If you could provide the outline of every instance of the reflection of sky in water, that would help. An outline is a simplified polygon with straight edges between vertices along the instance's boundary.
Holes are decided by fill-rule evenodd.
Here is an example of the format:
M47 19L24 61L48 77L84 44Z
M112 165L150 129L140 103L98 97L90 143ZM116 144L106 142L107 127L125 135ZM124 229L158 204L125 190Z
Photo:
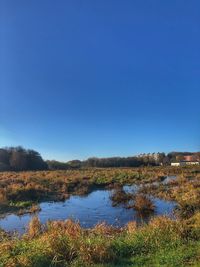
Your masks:
M165 184L167 184L171 182L176 180L177 177L175 176L167 176L162 183Z
M64 220L70 218L80 222L83 227L91 227L99 222L104 221L112 225L121 226L125 224L131 220L135 220L140 223L142 219L138 215L133 209L126 209L121 206L117 207L112 207L112 202L111 204L110 197L111 191L107 190L96 190L86 196L72 196L64 202L45 202L40 204L41 210L38 215L42 223L44 223L48 220ZM33 215L27 214L21 216L17 216L12 214L0 220L0 227L8 231L17 230L22 233ZM172 214L173 208L175 207L175 203L154 198L153 200L156 207L155 215ZM136 188L132 186L130 187L126 186L125 191L132 191Z

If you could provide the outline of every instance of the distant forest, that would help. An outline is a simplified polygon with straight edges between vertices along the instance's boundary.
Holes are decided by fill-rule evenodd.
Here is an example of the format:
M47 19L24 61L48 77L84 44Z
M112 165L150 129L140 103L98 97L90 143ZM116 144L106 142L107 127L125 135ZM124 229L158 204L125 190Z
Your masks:
M167 154L163 153L149 154L145 154L141 156L125 157L96 158L95 157L82 161L78 160L74 160L66 162L61 162L54 160L50 160L44 161L41 156L38 152L30 149L25 149L21 147L11 147L7 148L0 148L0 171L15 171L38 170L61 170L74 169L94 167L100 168L113 167L130 167L149 166L168 165L172 162L182 160L185 155L195 155L200 160L200 153L182 152L171 152Z
M9 148L4 148L0 149L0 171L6 171L10 170L14 171L35 170L43 170L48 169L48 164L44 161L39 153L33 150L29 149L27 150L21 147L11 147Z

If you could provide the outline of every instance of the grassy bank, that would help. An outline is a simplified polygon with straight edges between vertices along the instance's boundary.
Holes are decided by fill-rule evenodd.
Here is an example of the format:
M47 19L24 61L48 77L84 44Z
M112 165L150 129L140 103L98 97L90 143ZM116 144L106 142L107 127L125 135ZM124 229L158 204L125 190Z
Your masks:
M125 227L121 229L111 227L104 224L100 224L91 229L82 229L78 224L68 220L64 222L59 221L51 222L45 225L41 225L37 217L33 218L29 225L27 232L23 237L19 238L1 232L0 255L0 266L5 267L18 267L33 266L37 267L58 266L62 267L67 266L100 266L118 266L122 267L129 266L200 266L200 213L195 213L190 219L174 221L166 217L159 217L155 218L147 225L137 227L135 222L131 222Z

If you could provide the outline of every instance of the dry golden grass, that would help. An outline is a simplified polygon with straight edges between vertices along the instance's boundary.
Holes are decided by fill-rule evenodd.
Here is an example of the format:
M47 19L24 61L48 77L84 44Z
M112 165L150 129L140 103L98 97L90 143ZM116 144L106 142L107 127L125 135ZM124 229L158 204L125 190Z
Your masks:
M147 196L143 194L136 194L134 197L134 202L133 206L136 211L137 209L137 211L142 213L142 212L146 213L144 212L153 212L155 208L155 207L151 199Z
M136 232L137 228L137 223L135 221L131 221L127 223L127 232L131 234L135 232Z
M99 224L91 229L82 229L79 224L70 220L49 222L47 225L41 225L37 217L33 217L26 234L19 238L7 236L3 238L0 244L0 263L7 267L13 266L14 267L22 266L26 267L45 266L54 266L58 267L65 266L97 266L107 264L106 266L113 266L124 258L128 259L134 255L134 266L141 266L141 262L146 262L149 257L154 258L158 253L162 253L161 262L163 262L163 258L170 250L169 258L166 258L166 266L188 266L188 259L191 265L198 262L200 245L198 240L200 240L200 216L197 212L190 220L173 220L163 216L152 219L148 225L137 226L135 222L129 222L125 227L120 229L109 226L104 223ZM187 250L182 254L182 249L186 247L189 252L186 258ZM163 266L158 264L154 265L150 264L143 266ZM135 262L135 257L139 259L139 263ZM170 257L175 257L173 262Z
M28 236L32 238L37 236L41 234L42 232L42 226L37 216L34 216L30 222L29 221L27 232Z

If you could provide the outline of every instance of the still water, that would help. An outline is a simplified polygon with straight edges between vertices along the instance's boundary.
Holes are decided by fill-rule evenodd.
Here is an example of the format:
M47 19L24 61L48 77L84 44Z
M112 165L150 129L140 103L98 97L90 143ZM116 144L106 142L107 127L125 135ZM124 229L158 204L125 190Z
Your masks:
M127 209L122 206L113 207L110 199L111 191L106 189L104 190L96 190L85 196L72 196L68 199L63 202L46 202L40 203L41 211L37 214L43 224L49 220L64 220L70 218L80 223L82 227L91 227L98 223L103 221L109 224L116 226L122 226L126 224L129 220L134 220L140 223L144 221L148 221L152 216L162 215L166 215L173 216L173 210L176 204L175 202L162 200L157 198L152 198L153 201L156 208L154 214L149 216L145 218L141 218L137 212L133 209ZM26 214L19 216L14 214L10 214L0 220L0 228L1 228L7 231L13 231L17 230L18 232L23 233L26 229L27 225L34 214ZM123 188L127 191L133 190L134 192L136 188L127 186Z

